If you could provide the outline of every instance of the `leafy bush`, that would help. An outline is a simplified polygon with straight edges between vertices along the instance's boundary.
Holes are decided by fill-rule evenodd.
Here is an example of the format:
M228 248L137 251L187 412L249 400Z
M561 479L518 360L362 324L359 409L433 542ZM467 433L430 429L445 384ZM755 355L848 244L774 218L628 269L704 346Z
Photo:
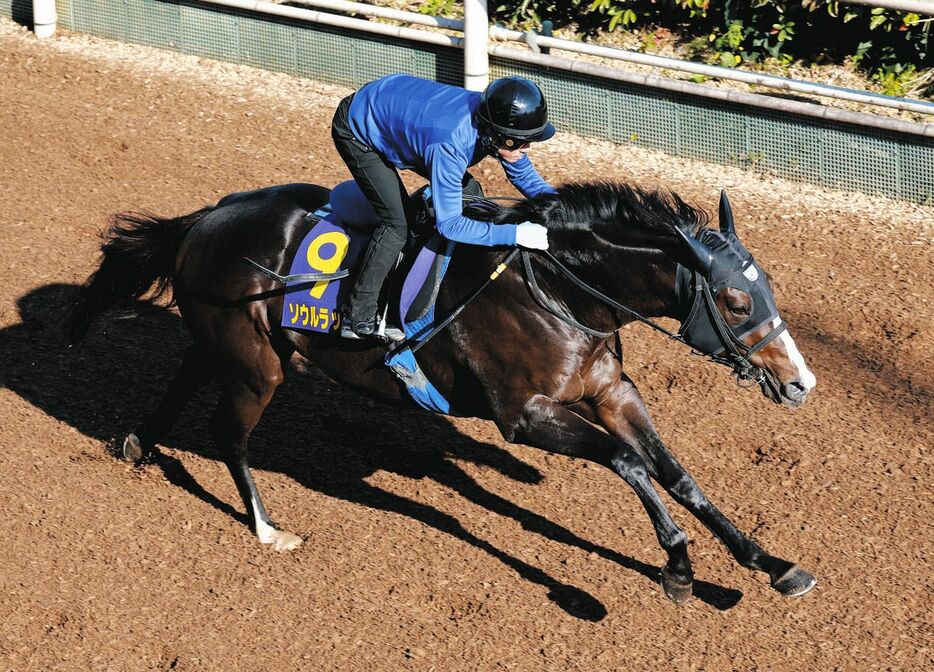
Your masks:
M916 81L929 83L930 78L918 74L934 66L934 54L931 49L931 17L923 19L916 14L845 4L836 0L804 0L800 2L781 0L714 1L708 0L521 0L490 7L492 18L520 27L536 27L545 19L551 19L557 27L573 24L585 33L616 29L667 30L675 33L695 50L697 56L710 62L731 67L744 62L756 63L766 58L788 61L795 59L817 62L852 62L871 73L884 89L897 95L906 93ZM428 0L428 4L443 5L448 0Z

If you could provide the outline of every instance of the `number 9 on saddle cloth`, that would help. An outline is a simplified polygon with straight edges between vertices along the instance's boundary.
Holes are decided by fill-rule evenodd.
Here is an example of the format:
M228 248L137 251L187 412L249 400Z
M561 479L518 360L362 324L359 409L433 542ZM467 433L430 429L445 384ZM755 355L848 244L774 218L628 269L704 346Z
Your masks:
M352 274L378 222L377 214L356 183L349 180L336 186L331 192L328 204L305 216L311 227L296 251L287 276L279 276L254 264L268 275L286 283L290 290L285 297L281 325L286 328L327 333L340 332L341 310L352 287ZM399 323L411 322L425 316L434 302L454 244L436 233L430 188L426 185L412 194L407 214L409 225L407 241L396 267L385 282L380 298L381 314L389 306L391 319L397 317L394 308L398 306ZM468 173L463 180L465 197L483 197L482 187ZM310 283L308 278L324 273L329 278Z

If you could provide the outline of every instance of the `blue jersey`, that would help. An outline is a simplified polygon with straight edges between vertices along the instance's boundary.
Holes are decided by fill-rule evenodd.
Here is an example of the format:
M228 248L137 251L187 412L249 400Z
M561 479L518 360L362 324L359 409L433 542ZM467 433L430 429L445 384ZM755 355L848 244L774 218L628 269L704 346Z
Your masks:
M447 238L459 242L483 245L516 245L516 225L497 225L468 218L462 214L462 180L467 168L478 163L486 155L478 150L479 134L472 120L480 101L481 93L401 74L394 74L366 84L353 97L348 116L349 124L356 138L378 152L399 169L413 170L430 181L438 231ZM553 188L539 176L528 157L524 155L515 164L499 159L509 180L525 197L554 192Z

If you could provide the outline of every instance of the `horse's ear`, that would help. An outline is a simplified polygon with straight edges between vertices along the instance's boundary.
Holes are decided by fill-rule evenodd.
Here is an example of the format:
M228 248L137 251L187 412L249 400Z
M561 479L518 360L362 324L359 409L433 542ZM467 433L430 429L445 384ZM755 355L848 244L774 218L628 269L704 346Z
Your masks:
M719 208L719 227L721 232L726 235L731 235L735 236L735 230L732 211L727 195L725 190L721 190Z
M699 240L679 226L673 228L681 240L687 257L687 266L692 269L700 273L705 277L709 277L713 263L713 255L710 249Z

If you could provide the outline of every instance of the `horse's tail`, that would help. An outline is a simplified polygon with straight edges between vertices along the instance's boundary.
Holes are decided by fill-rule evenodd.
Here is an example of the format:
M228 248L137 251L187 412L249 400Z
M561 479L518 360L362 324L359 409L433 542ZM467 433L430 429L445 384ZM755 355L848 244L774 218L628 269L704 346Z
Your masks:
M102 235L100 266L86 280L64 323L64 334L69 343L77 343L85 337L90 325L97 316L117 304L139 299L155 286L150 299L157 299L171 287L176 257L181 242L189 230L214 208L209 207L190 214L174 218L162 218L146 212L124 212L114 216L108 229Z

